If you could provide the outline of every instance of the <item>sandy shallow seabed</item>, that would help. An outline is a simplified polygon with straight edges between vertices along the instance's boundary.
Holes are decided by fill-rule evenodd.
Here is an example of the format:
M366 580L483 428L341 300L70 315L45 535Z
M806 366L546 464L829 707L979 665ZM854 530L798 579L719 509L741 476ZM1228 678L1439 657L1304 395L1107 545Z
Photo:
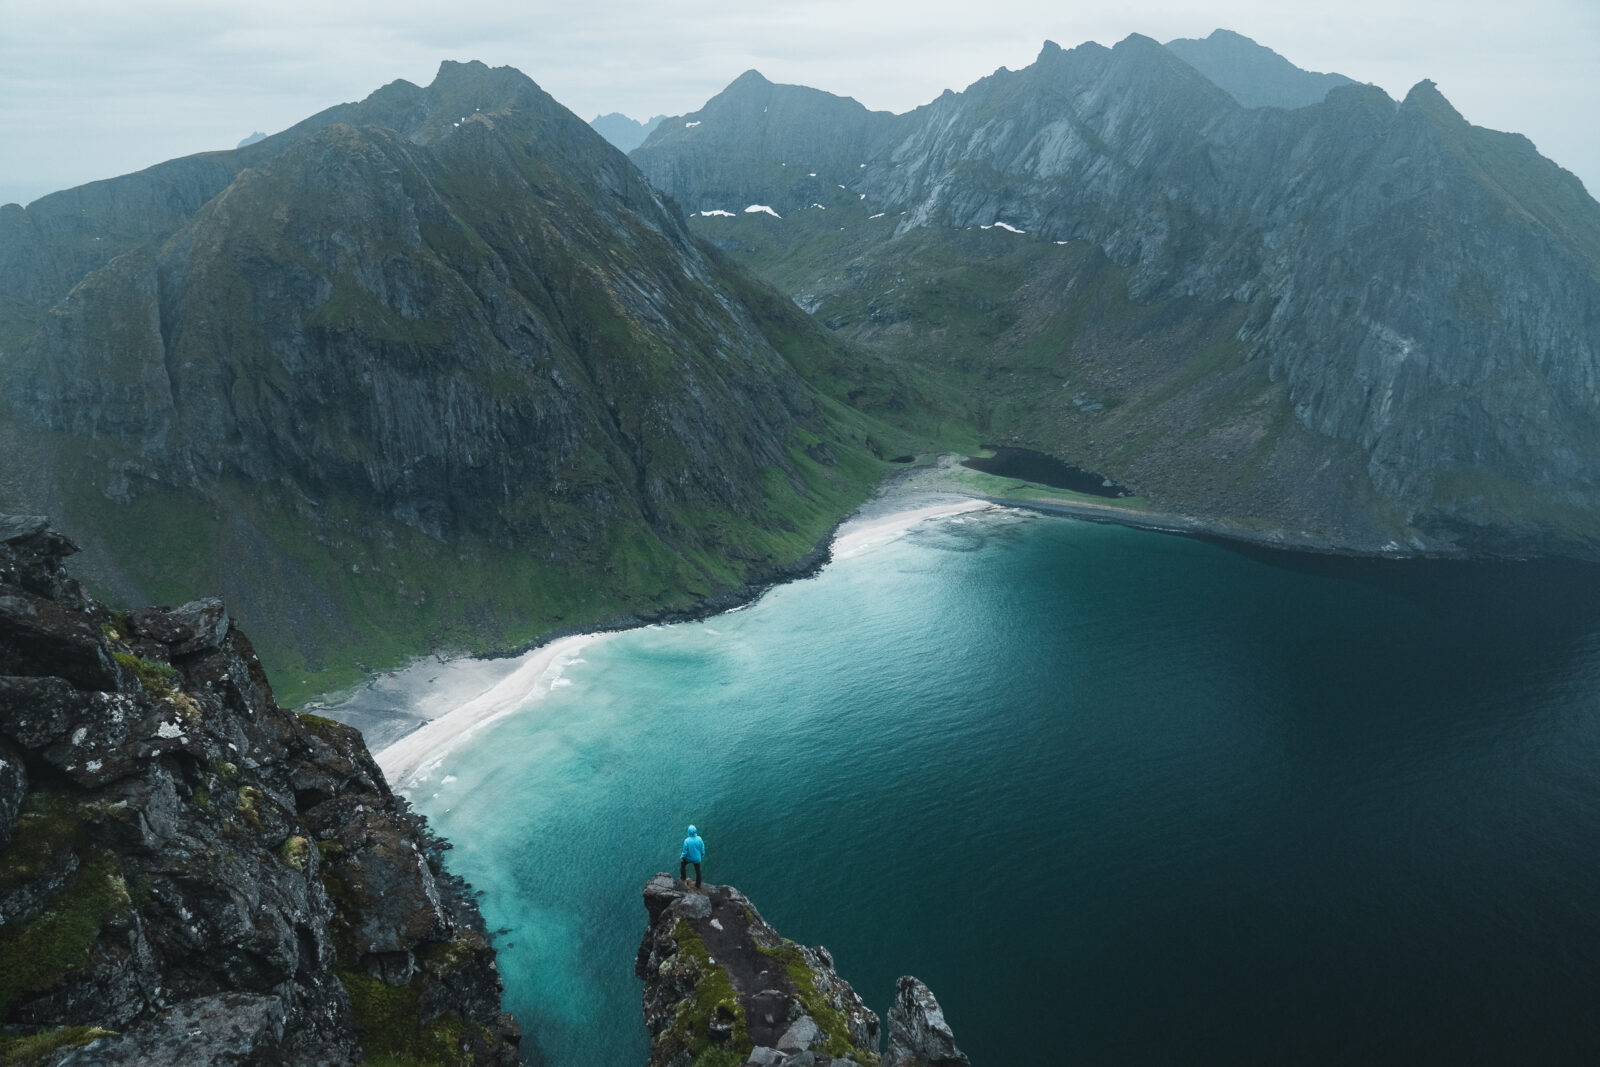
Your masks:
M522 655L513 671L497 683L437 717L379 751L374 757L393 788L403 788L469 734L486 724L521 709L546 694L557 685L566 666L579 660L582 649L611 635L607 633L587 633L562 638Z
M387 745L374 755L393 788L404 789L417 783L435 763L464 738L495 719L530 708L557 685L566 666L579 660L582 649L611 635L610 631L567 636L519 656L516 667L500 680L453 707L427 718L420 727ZM849 558L890 543L923 523L969 512L993 510L997 506L984 500L922 493L903 495L892 493L878 498L839 528L831 545L833 559Z

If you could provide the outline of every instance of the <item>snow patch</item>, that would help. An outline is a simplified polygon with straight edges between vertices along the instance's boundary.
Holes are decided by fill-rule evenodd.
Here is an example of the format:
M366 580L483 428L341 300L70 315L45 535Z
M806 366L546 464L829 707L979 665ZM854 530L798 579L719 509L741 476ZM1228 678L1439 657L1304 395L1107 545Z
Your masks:
M781 219L781 216L770 206L758 204L751 204L744 209L745 213L766 213Z
M980 229L986 230L994 228L999 228L1017 234L1025 234L1027 231L1020 229L1002 221L997 221L988 225L981 225Z
M730 211L719 209L700 211L696 214L703 217L735 217L734 213Z
M696 127L701 124L701 120L697 120L693 121L685 121L685 128L691 128Z
M819 209L826 210L825 206L819 203L815 203L810 204L809 207Z
M884 217L885 213L879 213L869 216L869 220L876 219Z

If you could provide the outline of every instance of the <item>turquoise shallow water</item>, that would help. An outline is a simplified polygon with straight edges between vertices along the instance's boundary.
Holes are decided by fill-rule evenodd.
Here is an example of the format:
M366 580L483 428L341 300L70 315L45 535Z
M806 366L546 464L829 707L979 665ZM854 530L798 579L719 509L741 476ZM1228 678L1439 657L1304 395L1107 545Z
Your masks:
M509 1002L555 1066L641 1064L646 1048L632 963L645 918L638 891L652 872L673 868L685 823L697 822L708 841L707 878L739 885L789 938L826 945L868 1004L884 1012L897 974L916 973L933 987L974 1063L1595 1062L1600 1032L1600 570L1586 566L1355 562L1240 552L1198 541L1015 513L942 521L707 622L631 632L587 649L548 699L469 738L411 796L456 846L449 863L476 885L500 944Z

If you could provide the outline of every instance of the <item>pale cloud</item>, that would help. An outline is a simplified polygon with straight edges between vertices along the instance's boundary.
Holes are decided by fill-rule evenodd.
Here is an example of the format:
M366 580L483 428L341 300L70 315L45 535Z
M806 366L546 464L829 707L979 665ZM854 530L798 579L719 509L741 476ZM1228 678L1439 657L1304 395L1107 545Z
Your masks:
M598 0L590 5L512 4L496 0L453 6L419 0L240 3L223 0L143 0L137 4L66 0L55 4L8 4L0 44L0 203L124 172L190 152L231 146L254 129L275 132L329 105L360 98L398 77L425 85L444 58L517 66L584 119L615 110L637 117L693 111L745 70L854 97L874 109L905 111L1004 67L1030 64L1047 38L1069 48L1088 39L1109 45L1135 31L1162 40L1205 35L1220 25L1246 34L1311 70L1336 70L1401 97L1415 81L1431 77L1471 122L1526 133L1549 155L1600 189L1600 146L1589 132L1600 107L1600 5L1590 0L1524 0L1513 8L1496 0L1346 0L1327 4L1255 0L1134 0L1114 8L1037 0L878 2L823 0L808 2Z

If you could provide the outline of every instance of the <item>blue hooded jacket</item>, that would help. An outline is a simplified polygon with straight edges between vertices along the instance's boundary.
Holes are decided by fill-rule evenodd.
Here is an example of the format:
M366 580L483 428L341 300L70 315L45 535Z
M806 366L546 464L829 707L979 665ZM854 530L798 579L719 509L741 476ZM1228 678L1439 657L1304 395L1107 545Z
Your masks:
M702 862L706 848L704 840L698 836L695 826L691 825L687 828L688 835L683 843L681 859L694 863Z

